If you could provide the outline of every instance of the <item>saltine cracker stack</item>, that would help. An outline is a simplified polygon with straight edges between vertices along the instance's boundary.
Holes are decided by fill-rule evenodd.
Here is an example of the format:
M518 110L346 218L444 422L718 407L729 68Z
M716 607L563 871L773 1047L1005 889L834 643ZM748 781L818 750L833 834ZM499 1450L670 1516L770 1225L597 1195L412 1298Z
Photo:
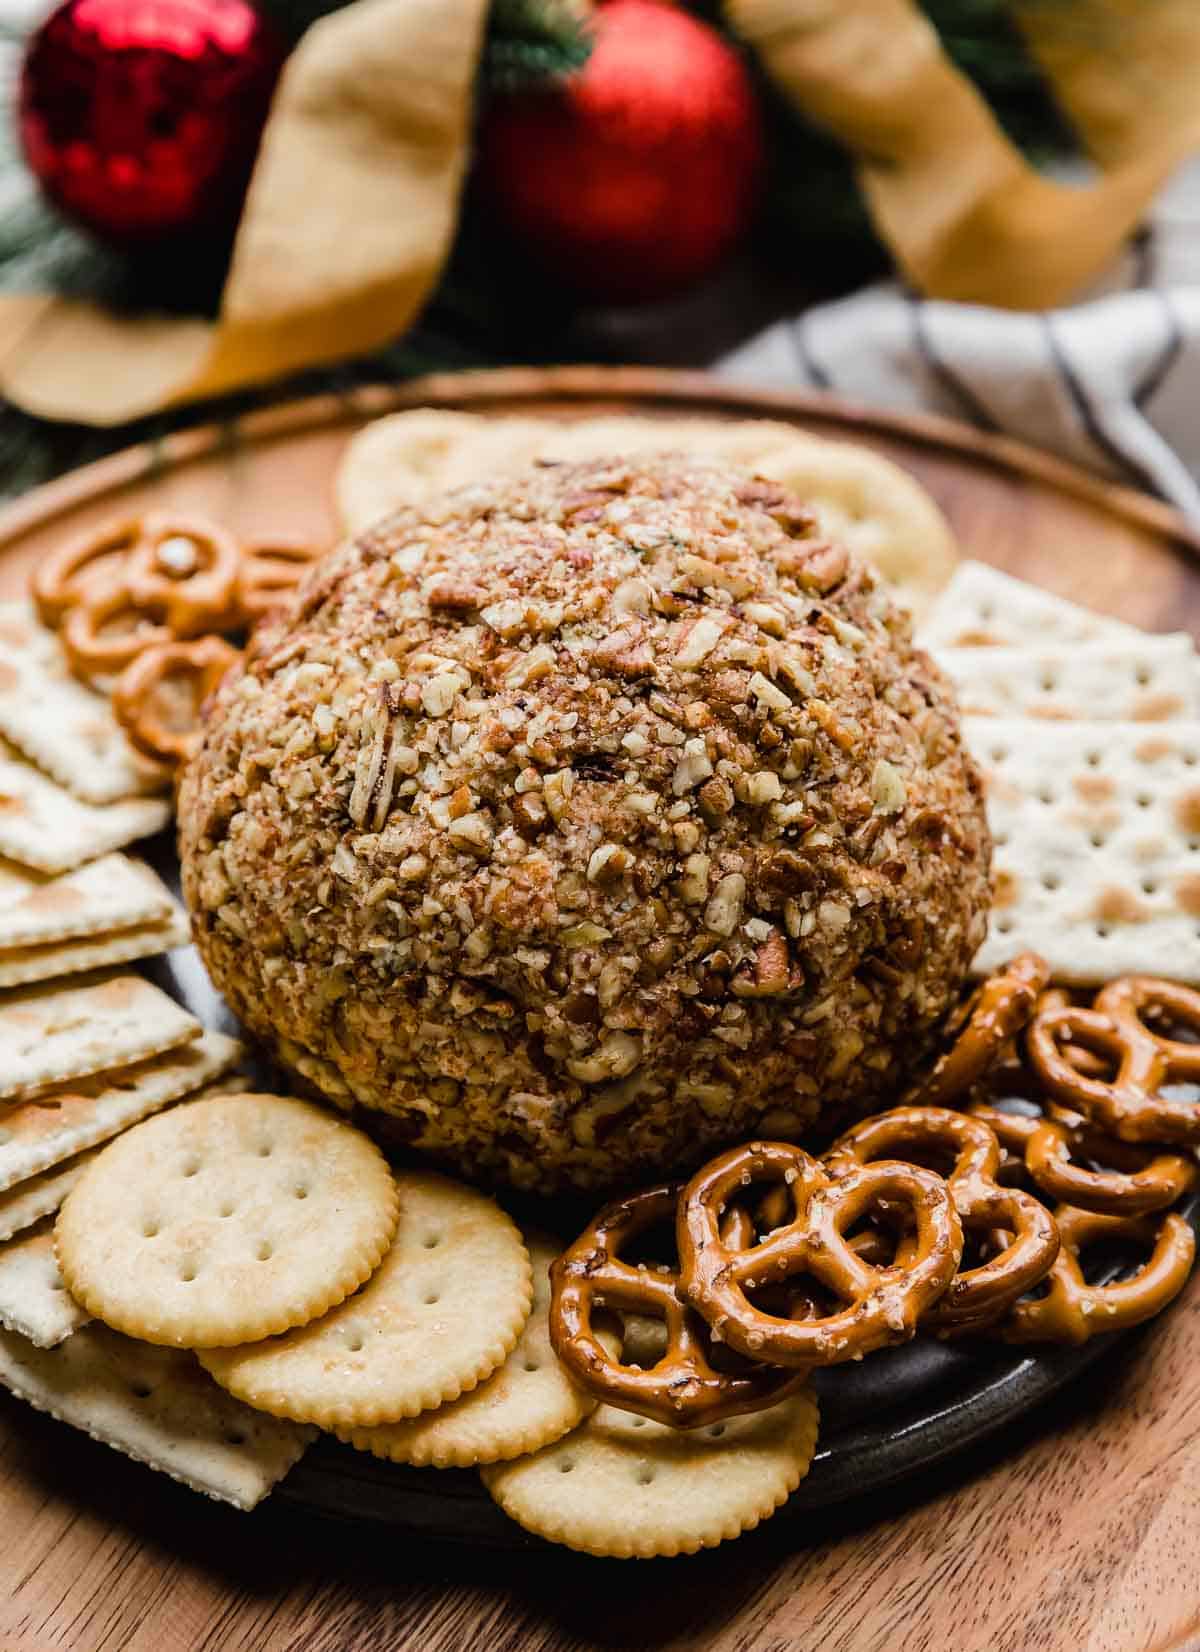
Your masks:
M974 961L975 974L986 975L1016 953L1031 949L1045 958L1056 981L1088 987L1127 973L1148 973L1200 985L1200 666L1191 639L1184 634L1148 635L979 563L964 563L929 612L919 635L959 688L966 741L984 771L989 822L994 836L994 902L988 938Z

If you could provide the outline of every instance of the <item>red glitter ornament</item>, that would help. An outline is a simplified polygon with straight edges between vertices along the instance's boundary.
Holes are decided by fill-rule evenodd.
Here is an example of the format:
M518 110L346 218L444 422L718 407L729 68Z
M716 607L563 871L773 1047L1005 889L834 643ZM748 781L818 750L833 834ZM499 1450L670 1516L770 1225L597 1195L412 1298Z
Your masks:
M758 196L764 149L759 111L747 70L738 52L711 27L683 11L654 0L612 0L593 14L595 46L585 67L558 92L536 91L493 100L480 139L479 181L486 202L509 223L538 263L582 296L606 302L627 302L669 297L700 279L722 261L744 234Z
M229 231L238 216L286 46L278 31L243 0L66 0L33 35L23 65L19 105L20 134L28 163L48 196L63 213L114 244L147 243L179 235Z

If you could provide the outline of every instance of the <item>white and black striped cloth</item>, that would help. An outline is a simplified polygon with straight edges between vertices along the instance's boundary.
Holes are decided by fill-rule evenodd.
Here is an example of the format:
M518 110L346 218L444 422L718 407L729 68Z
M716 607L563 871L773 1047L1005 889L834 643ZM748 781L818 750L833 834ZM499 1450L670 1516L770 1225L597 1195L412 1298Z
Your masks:
M1200 165L1198 161L1183 170L1158 200L1151 219L1103 285L1072 307L1034 314L940 301L922 301L893 283L872 287L768 328L716 364L720 374L743 381L781 386L800 383L889 407L939 412L1023 438L1127 484L1160 494L1200 523Z

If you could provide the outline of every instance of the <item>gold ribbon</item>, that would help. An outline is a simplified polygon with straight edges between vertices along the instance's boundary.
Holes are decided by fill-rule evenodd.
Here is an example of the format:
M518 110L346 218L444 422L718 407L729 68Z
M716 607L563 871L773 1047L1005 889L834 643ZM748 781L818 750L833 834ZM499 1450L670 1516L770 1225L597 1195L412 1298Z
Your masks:
M117 317L90 303L37 295L0 298L0 393L28 411L50 418L109 426L158 409L371 350L394 338L410 323L441 271L453 234L467 157L471 106L487 0L358 0L310 28L284 68L247 198L217 321Z
M375 349L404 331L429 293L449 251L467 162L471 107L487 0L359 0L310 28L284 69L250 188L217 321L117 317L92 304L40 294L0 297L0 395L41 416L104 425ZM1200 0L1014 0L1014 17L1099 169L1094 181L1072 186L1041 177L1005 137L983 98L947 57L931 24L914 0L726 0L726 16L788 96L850 149L873 220L909 282L931 296L1036 310L1071 298L1110 262L1171 170L1200 143Z
M1094 180L1077 186L1054 182L1035 171L1005 136L983 98L946 55L931 23L914 0L725 0L728 22L755 49L772 80L811 118L848 146L874 221L911 285L931 296L1023 309L1049 308L1070 298L1110 262L1174 167L1200 143L1200 4L1186 0L1028 0L1016 14L1035 54L1062 97L1064 108L1103 169Z

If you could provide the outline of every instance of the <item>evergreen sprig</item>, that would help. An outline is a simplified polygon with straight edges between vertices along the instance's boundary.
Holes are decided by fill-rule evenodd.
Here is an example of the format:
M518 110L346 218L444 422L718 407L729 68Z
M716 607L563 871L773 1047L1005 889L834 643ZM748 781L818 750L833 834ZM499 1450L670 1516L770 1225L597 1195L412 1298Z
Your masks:
M591 37L579 11L566 0L493 0L484 46L482 72L484 87L495 92L512 93L558 84L583 67L591 51Z

